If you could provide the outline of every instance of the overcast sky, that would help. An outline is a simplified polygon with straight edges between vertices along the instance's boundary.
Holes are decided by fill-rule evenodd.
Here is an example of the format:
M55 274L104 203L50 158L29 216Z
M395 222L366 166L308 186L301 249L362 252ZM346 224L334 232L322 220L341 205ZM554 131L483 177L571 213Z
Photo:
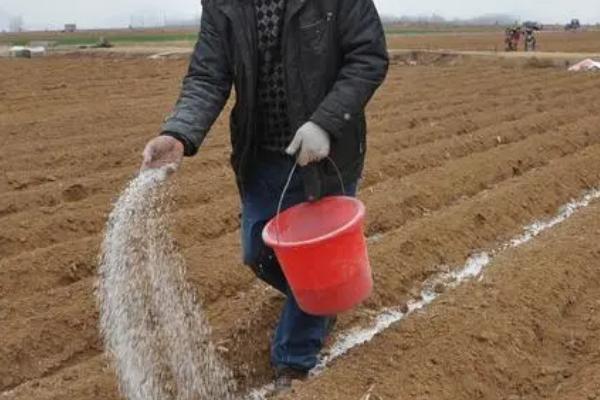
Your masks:
M100 1L64 0L45 1L41 0L0 0L0 29L7 29L9 16L22 15L27 29L59 28L67 22L75 22L80 26L86 28L98 27L127 26L132 15L137 16L136 23L140 23L142 16L146 25L160 22L165 18L172 19L194 15L200 11L199 0L104 0ZM374 0L382 14L406 15L430 15L434 13L449 18L468 18L484 14L501 13L514 15L523 19L539 20L545 23L565 23L575 16L587 23L600 22L600 0L485 0L464 0L460 1L436 0L421 0L417 1L399 0Z

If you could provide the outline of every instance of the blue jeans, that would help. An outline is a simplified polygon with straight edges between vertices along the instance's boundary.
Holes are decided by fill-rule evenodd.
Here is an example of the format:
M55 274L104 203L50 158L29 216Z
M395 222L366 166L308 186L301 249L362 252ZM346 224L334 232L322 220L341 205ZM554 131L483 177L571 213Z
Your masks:
M283 310L271 344L271 362L275 368L287 367L307 372L316 365L318 356L328 333L329 318L310 315L302 311L296 302L274 253L262 240L262 231L267 222L276 214L279 200L294 162L290 157L274 154L259 162L254 173L245 181L242 205L242 242L244 263L252 268L255 273L260 279L287 296ZM282 209L284 210L306 200L303 181L299 170L297 170L284 199ZM346 194L355 195L357 185L355 183L346 187ZM329 195L341 194L341 187L338 191L325 193Z

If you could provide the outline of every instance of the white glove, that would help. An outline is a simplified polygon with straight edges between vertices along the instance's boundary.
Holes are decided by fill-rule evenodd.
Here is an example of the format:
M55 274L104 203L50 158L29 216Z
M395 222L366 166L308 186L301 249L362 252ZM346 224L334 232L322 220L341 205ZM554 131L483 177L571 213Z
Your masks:
M292 156L299 152L297 159L299 165L304 167L310 163L319 161L329 156L330 150L330 138L328 133L315 123L309 121L300 127L296 133L291 143L285 152Z

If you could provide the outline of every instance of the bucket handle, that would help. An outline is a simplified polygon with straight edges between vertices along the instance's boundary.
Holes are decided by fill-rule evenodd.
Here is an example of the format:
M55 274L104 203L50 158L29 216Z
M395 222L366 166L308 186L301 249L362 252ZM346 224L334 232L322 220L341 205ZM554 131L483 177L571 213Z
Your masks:
M279 244L280 242L280 233L279 216L280 216L284 198L288 191L291 184L292 179L299 166L298 162L296 161L293 166L289 174L278 203L277 212L275 217L276 239ZM331 163L335 170L340 183L340 187L343 195L346 195L346 191L341 172L339 168L333 159L329 156L325 158Z

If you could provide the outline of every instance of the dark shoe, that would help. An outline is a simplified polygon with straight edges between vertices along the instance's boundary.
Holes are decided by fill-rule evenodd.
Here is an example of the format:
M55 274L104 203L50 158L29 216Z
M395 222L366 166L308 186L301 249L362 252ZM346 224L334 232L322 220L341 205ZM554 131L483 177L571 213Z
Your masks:
M290 390L292 386L292 382L296 380L305 380L308 376L308 372L294 369L287 367L281 367L276 370L275 390L274 394L279 394L284 393Z

